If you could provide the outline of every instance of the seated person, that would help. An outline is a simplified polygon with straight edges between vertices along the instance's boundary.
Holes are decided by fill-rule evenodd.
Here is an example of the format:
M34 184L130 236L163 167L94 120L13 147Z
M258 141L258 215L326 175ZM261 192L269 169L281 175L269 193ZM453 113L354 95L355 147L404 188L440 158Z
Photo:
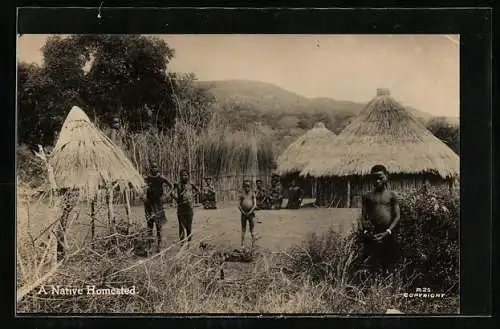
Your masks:
M263 186L263 181L259 179L257 180L256 181L256 185L257 185L255 193L256 195L257 209L270 209L270 201L267 189Z
M214 186L210 177L206 177L205 179L205 183L202 189L202 200L204 209L215 209L217 208L216 204L217 202L216 195L216 191Z

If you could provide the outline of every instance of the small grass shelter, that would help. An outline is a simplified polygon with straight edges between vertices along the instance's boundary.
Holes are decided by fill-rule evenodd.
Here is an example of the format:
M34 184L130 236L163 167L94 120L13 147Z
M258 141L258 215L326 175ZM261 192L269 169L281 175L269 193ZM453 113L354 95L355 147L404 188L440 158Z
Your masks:
M52 151L49 162L53 170L55 180L58 188L71 191L76 191L80 200L86 200L91 202L92 214L92 238L94 234L94 205L104 194L108 207L108 215L110 222L114 223L113 207L114 191L120 191L126 200L126 209L128 220L127 231L131 224L130 219L130 204L129 199L131 191L141 194L145 184L144 179L124 153L115 143L93 124L81 108L74 106L70 111L63 125L56 143Z

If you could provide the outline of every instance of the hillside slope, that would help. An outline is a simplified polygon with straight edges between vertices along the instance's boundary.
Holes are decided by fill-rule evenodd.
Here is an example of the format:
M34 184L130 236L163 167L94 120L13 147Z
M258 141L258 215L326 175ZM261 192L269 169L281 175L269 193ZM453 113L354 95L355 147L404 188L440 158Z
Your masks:
M244 80L221 80L219 81L200 81L197 83L201 86L210 88L218 102L234 102L248 104L252 106L259 111L264 113L269 112L280 112L289 114L323 112L332 113L337 116L350 116L358 114L363 108L365 104L351 101L336 100L328 97L308 98L286 90L273 84L256 81ZM433 115L413 108L408 107L408 110L418 117L427 120L433 117ZM458 118L448 118L450 122L454 123L458 122Z

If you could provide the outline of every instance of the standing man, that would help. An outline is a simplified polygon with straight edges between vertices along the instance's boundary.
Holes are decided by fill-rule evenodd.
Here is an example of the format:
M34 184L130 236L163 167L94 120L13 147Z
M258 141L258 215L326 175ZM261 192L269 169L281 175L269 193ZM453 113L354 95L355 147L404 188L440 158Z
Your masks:
M153 226L156 225L157 237L157 251L161 250L160 249L162 238L161 232L162 226L167 221L163 206L164 188L165 184L169 190L173 187L172 183L165 177L161 174L156 163L153 163L150 168L150 173L145 179L146 185L146 197L144 203L148 230L148 234L152 239L153 231Z
M182 244L187 237L187 242L191 241L193 215L194 199L196 195L200 193L200 191L194 184L190 182L190 175L187 169L180 172L180 181L174 185L174 190L171 195L177 204L177 213L179 225L179 238Z

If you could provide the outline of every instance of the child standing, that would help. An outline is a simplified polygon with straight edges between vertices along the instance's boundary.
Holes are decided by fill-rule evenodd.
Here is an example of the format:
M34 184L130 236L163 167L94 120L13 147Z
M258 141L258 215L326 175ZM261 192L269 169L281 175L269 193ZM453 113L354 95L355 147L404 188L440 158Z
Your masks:
M374 165L371 170L371 174L374 186L373 190L365 194L362 201L362 215L361 224L365 238L364 245L365 255L371 260L371 264L376 270L390 271L399 260L400 252L400 247L396 237L396 231L400 218L400 210L398 197L395 192L388 190L387 186L388 178L388 170L382 165Z
M250 181L245 180L243 184L243 191L239 199L239 204L238 208L241 213L241 247L244 248L244 242L246 231L246 226L248 221L252 242L252 248L255 240L254 233L254 225L256 202L256 198L255 193L251 189Z

